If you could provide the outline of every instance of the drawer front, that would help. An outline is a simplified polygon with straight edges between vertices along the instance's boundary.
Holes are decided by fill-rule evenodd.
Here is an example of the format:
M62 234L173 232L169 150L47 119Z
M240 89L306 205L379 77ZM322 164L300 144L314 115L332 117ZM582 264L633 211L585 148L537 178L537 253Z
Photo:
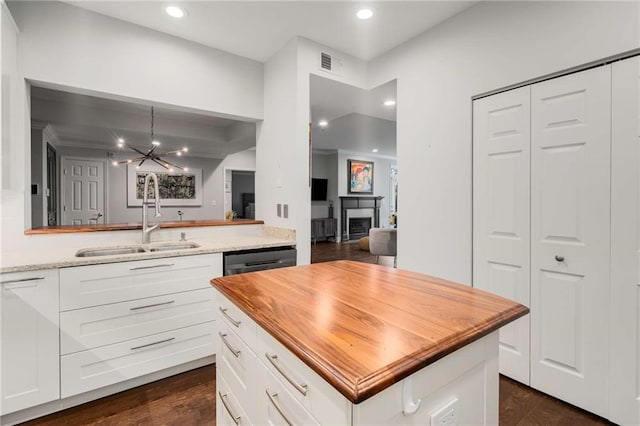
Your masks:
M226 426L251 425L252 423L248 416L246 414L244 407L242 407L237 397L233 392L219 371L217 369L216 386L216 425L221 426ZM247 403L254 403L250 399Z
M255 348L257 326L251 319L234 304L229 301L225 296L218 292L217 297L217 304L216 313L221 322L227 325L251 348Z
M214 321L202 324L184 328L98 348L61 356L60 360L61 368L61 397L64 398L147 374L208 356L213 355L215 350Z
M277 378L284 388L315 418L323 424L349 424L351 420L351 403L347 399L307 366L292 353L262 329L258 328L256 352L259 359L270 373Z
M197 290L143 299L64 312L60 313L61 337L61 354L66 354L108 345L120 342L215 320L214 308L215 304L215 291L211 288Z
M291 393L287 391L281 381L268 371L263 371L266 376L266 384L258 396L262 400L258 403L262 409L264 414L259 418L268 420L263 424L276 425L285 425L289 424L298 425L318 425L320 424L300 403Z
M218 319L217 324L218 329L216 351L216 368L225 379L234 395L241 401L249 401L253 399L251 392L256 383L256 379L261 365L257 360L255 355L239 337L239 336L230 329L228 325ZM245 408L246 413L251 415L251 411Z
M221 275L222 263L221 253L204 255L176 257L66 268L60 269L60 310L63 311L126 301L197 289L209 288L211 279Z

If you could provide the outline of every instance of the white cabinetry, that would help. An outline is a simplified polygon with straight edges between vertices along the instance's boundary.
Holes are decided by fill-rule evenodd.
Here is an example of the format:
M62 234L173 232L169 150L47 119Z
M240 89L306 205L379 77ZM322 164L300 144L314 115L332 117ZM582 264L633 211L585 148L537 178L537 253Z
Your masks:
M59 343L58 316L58 270L43 270L31 272L9 273L0 275L1 352L1 369L0 374L1 390L0 413L4 415L33 406L55 400L59 398Z
M215 354L214 319L215 292L210 286L210 278L221 276L222 268L221 254L210 254L67 268L60 270L60 299L61 349L60 354L61 378L61 396L65 398Z
M522 326L519 332L505 336L507 328L501 331L500 362L501 372L554 396L622 424L637 424L640 420L639 359L640 331L640 173L639 123L640 111L640 61L637 57L557 78L474 101L474 286L514 299L530 307L530 328L521 320L508 327ZM530 348L521 338L530 335Z
M217 298L218 328L216 349L217 357L217 394L216 419L218 425L293 425L351 425L424 424L430 417L433 425L444 407L453 405L457 424L497 424L498 397L497 331L454 352L355 406L325 380L218 292ZM308 330L313 333L319 330Z

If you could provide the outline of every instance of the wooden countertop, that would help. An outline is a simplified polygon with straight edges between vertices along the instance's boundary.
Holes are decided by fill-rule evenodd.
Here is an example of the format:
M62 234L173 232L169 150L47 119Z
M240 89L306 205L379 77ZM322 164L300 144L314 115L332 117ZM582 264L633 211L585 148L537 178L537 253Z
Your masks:
M437 278L382 266L350 261L337 261L223 277L212 280L212 285L354 404L361 402L426 366L529 312L525 306L486 292Z
M142 229L142 223L120 223L118 224L75 225L51 226L41 227L25 230L25 235L55 234L66 233L91 232L104 231L117 231ZM264 224L263 220L237 219L232 220L203 220L181 221L169 221L160 223L160 229L216 226L228 226L241 225Z

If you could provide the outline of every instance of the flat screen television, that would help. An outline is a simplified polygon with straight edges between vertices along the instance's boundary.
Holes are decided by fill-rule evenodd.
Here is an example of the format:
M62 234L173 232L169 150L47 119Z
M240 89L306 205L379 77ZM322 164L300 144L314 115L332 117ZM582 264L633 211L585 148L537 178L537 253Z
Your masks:
M311 201L327 201L327 193L328 179L318 178L312 178L311 193Z

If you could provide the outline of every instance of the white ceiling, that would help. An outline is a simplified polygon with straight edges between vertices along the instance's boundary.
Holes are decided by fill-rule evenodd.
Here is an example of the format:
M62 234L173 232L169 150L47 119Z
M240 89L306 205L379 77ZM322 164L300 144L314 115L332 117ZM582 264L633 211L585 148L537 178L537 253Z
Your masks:
M396 100L396 81L394 80L370 90L366 90L318 76L312 75L310 79L310 95L312 130L312 141L314 150L329 151L341 150L353 152L361 152L373 155L372 149L378 149L377 155L396 157L396 106L384 106L384 100ZM327 120L328 124L324 129L317 124L321 120Z
M31 112L33 121L42 125L50 125L60 141L60 145L116 151L118 138L124 138L128 144L144 151L151 147L151 107L143 104L102 98L37 87L31 87ZM170 151L188 147L190 156L217 158L224 158L230 154L254 147L256 142L255 124L190 112L174 110L164 107L154 107L154 138L162 143L158 151Z
M189 40L241 56L264 62L295 36L302 36L329 47L364 60L371 60L449 18L476 3L475 1L310 1L127 1L85 1L67 1L79 7ZM163 10L169 3L186 7L189 15L180 19L171 18ZM371 19L364 21L356 18L355 14L364 4L376 13Z

